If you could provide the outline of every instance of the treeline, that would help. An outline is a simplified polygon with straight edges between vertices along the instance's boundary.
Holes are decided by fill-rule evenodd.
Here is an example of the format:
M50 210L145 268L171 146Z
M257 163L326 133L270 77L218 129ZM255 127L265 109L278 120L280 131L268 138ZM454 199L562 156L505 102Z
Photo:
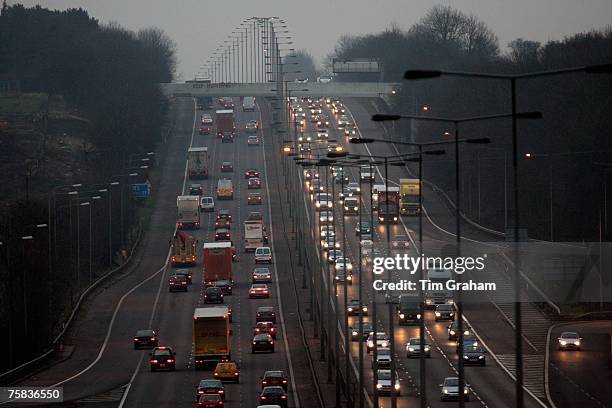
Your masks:
M498 73L524 73L612 62L612 31L608 29L577 34L559 41L543 43L518 38L508 44L508 51L501 52L496 35L485 23L448 6L435 6L418 22L406 31L394 26L380 33L340 38L330 58L378 58L384 67L385 81L402 82L402 92L394 101L392 111L408 115L425 115L458 118L511 112L510 82L494 80L447 77L417 81L403 81L403 73L409 69L430 69ZM558 240L597 241L602 234L604 241L612 223L605 215L611 209L605 194L609 187L610 164L612 123L609 119L612 103L612 80L611 75L576 73L521 80L517 83L518 111L540 111L544 117L540 120L519 120L519 174L522 224L533 238ZM461 137L488 137L493 141L488 145L463 145L460 152L462 203L467 216L499 231L512 224L512 190L511 124L510 118L460 125ZM422 142L441 139L446 131L453 132L449 125L404 120L394 127L396 138ZM443 187L453 199L456 195L454 184L453 150L450 146L445 158L425 161L426 178Z
M159 91L157 84L171 81L175 71L175 45L161 30L154 28L132 32L113 24L101 25L84 10L54 11L39 7L26 8L21 5L8 6L4 3L0 15L0 79L19 80L22 92L46 93L67 103L67 114L89 124L83 132L83 149L70 158L77 170L59 174L37 175L37 191L25 200L20 200L21 194L0 198L0 347L6 349L8 358L0 362L0 374L41 354L58 334L80 295L97 278L123 263L137 236L139 224L137 209L141 202L132 195L131 184L147 182L155 162L154 150L163 133L167 131L169 103ZM16 156L29 153L25 148L12 155L11 160L26 160L31 158ZM41 157L43 169L58 168L44 165L58 158ZM6 139L18 137L9 130L1 135ZM21 174L2 174L0 178L18 178ZM56 137L50 132L40 137Z

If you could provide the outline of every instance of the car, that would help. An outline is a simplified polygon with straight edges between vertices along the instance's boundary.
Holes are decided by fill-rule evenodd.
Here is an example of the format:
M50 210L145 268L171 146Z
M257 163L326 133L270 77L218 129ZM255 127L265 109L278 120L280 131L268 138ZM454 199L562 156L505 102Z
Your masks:
M188 291L188 281L186 277L182 275L173 275L171 276L170 276L168 281L169 287L169 292L183 291L186 292Z
M345 257L340 257L342 258L337 258L334 263L334 267L337 272L340 271L352 272L353 268L353 266L349 259Z
M263 216L261 212L257 211L250 211L247 217L247 221L262 221L263 223Z
M270 297L268 285L266 284L252 284L250 289L249 290L249 298L253 299L256 298L268 298Z
M306 180L314 179L318 179L319 178L319 174L317 173L315 169L311 168L306 168L303 173Z
M356 128L353 126L349 125L345 125L344 130L344 135L348 137L356 135Z
M320 140L326 140L329 138L329 134L327 130L325 129L320 129L318 130L317 131L317 139Z
M455 319L455 315L456 311L454 305L449 305L443 304L445 305L437 305L434 313L435 315L435 320L436 322L442 320L449 320L454 321Z
M228 161L223 161L225 162L222 162L220 169L221 172L233 172L233 165L232 163Z
M457 341L459 337L458 326L459 321L453 321L447 328L448 340L451 341ZM472 335L471 327L469 327L464 321L463 326L463 330L464 336L468 336Z
M463 348L468 347L475 348L480 346L478 339L472 334L473 335L464 336L463 341ZM461 343L457 342L455 350L458 354L460 349L460 344Z
M205 197L201 197L200 202L200 210L204 212L210 212L214 211L215 207L214 201L213 197L207 196Z
M261 205L263 199L261 194L259 193L249 193L247 199L247 205Z
M298 136L298 142L302 143L303 142L310 142L312 141L312 137L310 134L304 135L305 134L300 134L300 136Z
M201 135L208 135L212 133L212 127L210 126L204 125L200 125L198 132Z
M375 173L374 168L369 165L362 165L359 170L360 178L361 181L366 182L370 182L375 181Z
M405 249L409 248L410 244L409 236L405 235L398 235L394 237L392 237L391 245L392 249Z
M358 182L349 182L346 187L352 194L353 195L360 195L361 191L360 187Z
M351 125L349 118L343 113L346 113L344 107L339 107L339 109L334 113L342 115L338 118L337 123L337 128L339 129L343 129L347 126Z
M258 177L260 176L260 172L257 169L251 168L245 171L245 179L248 179L252 177Z
M156 346L150 353L150 371L152 372L160 370L166 370L175 371L176 355L171 347L165 346Z
M338 193L338 202L339 204L343 204L345 199L348 198L352 198L354 194L353 193L348 187L344 187L344 189ZM338 176L342 177L341 175Z
M379 369L389 369L391 366L392 357L390 348L382 348L377 350L377 354L376 359L372 358L372 370L376 367ZM376 366L374 365L376 361Z
M269 268L258 267L253 270L252 277L252 283L270 283L272 282L272 278L271 273Z
M262 182L260 178L256 177L252 177L248 179L247 185L248 189L260 189L261 187Z
M215 241L231 241L231 233L229 229L224 228L220 228L215 230Z
M223 132L220 136L222 143L233 143L234 141L235 136L233 132Z
M409 339L408 343L406 345L406 358L416 357L420 357L422 347L420 345L420 337L414 337ZM424 344L423 350L426 358L431 358L431 346L426 341Z
M328 263L333 264L335 264L334 263L336 259L344 257L343 253L341 250L337 249L330 249L327 251L327 255Z
M265 404L273 406L276 405L280 406L282 408L287 408L288 404L287 401L288 397L283 387L279 386L267 386L263 388L259 397L259 404Z
M364 221L359 223L358 223L355 229L356 235L361 236L365 235L366 234L371 234L371 227L369 222Z
M376 332L376 337L372 331L368 336L366 343L366 350L368 354L375 348L374 341L375 336L376 338L376 342L377 348L386 348L390 347L390 343L389 336L384 332Z
M308 78L296 78L294 81L294 82L299 83L308 83Z
M158 346L158 340L156 332L153 330L148 329L146 330L138 330L134 336L133 341L134 349L147 348L153 348Z
M330 83L332 81L332 77L330 76L321 76L316 80L320 83L325 83L323 84Z
M299 148L300 153L304 154L311 153L312 150L310 146L308 145L304 145Z
M360 310L360 306L359 308L360 300L358 299L353 299L347 302L347 314L350 316L357 316L363 313L363 317L368 315L368 307L364 304L361 305L361 313Z
M247 122L245 126L245 131L248 133L255 133L258 131L259 125L257 120L251 120Z
M326 210L322 210L319 214L319 222L324 225L333 223L334 219L334 216L332 211Z
M343 201L343 214L346 215L355 215L359 214L360 205L360 201L358 197L346 197Z
M440 397L441 401L458 400L459 396L459 377L446 377L441 385L440 383L441 393ZM465 383L464 386L464 401L469 401L470 398L469 393L469 384Z
M231 97L228 97L224 98L224 107L227 109L235 108L233 107L235 106L232 98Z
M349 178L347 174L342 170L341 170L334 175L334 183L339 184L345 183L344 184L348 183ZM343 196L347 195L349 196L352 195L346 188L343 194L343 192L339 193L340 198L341 197L345 197ZM338 150L336 151L342 151L342 149Z
M320 211L322 209L329 209L333 208L333 198L331 194L329 193L320 192L320 193L315 194L315 207L316 211Z
M364 321L361 326L357 320L350 328L351 341L366 341L369 336L373 330L373 326L371 322ZM362 333L360 338L360 328L362 328Z
M257 322L254 328L254 335L257 334L266 333L272 336L273 339L276 339L277 330L274 324L274 323L267 321L263 321L261 322Z
M334 237L336 236L335 232L335 228L334 225L321 225L319 229L320 231L320 235L322 238L327 237Z
M337 249L341 248L341 243L335 238L337 237L328 237L330 236L326 237L321 240L323 248L327 250L328 249Z
M486 351L480 346L466 345L464 343L463 356L464 365L477 365L486 366L486 359L485 355Z
M213 124L213 119L211 115L207 113L205 113L201 115L201 124L203 124L208 125Z
M256 146L260 145L260 140L258 136L254 135L251 135L247 137L247 144L250 146Z
M203 188L201 184L194 183L189 186L189 195L201 195L203 192Z
M216 287L212 286L210 286L205 289L204 294L204 302L205 304L216 303L224 303L224 296L222 291L221 288Z
M288 378L284 371L278 370L271 370L265 372L261 379L261 383L262 389L268 386L280 386L286 391L288 387Z
M256 322L261 322L268 321L274 323L276 323L276 315L273 307L269 306L261 306L256 309Z
M178 269L173 272L173 275L184 276L187 280L188 284L192 284L192 275L190 270L186 269Z
M378 381L376 385L376 390L379 395L390 395L393 389L393 391L396 396L400 396L400 383L399 376L397 372L395 374L395 383L392 388L391 373L391 369L383 369L377 371L377 375Z
M232 295L233 291L232 283L228 280L218 280L213 283L212 287L216 287L221 289L223 295Z
M558 348L563 351L568 350L581 350L582 344L582 339L577 332L563 332L558 339Z
M271 247L258 247L255 251L255 263L272 263L272 252L270 248Z
M216 394L220 396L222 400L225 400L225 390L223 385L221 381L217 379L202 379L196 387L196 401L199 400L200 396L207 394Z
M218 394L205 394L198 396L196 407L224 407L224 401L222 396Z
M329 143L327 147L328 152L340 152L344 151L344 149L342 145L335 143Z
M213 373L213 376L217 379L223 382L232 382L239 383L240 371L237 363L232 361L225 362L221 362L217 364Z
M216 220L217 221L219 221L224 220L230 222L232 221L232 216L230 210L226 209L222 209L217 213Z
M341 283L346 281L348 285L349 284L352 285L352 279L353 281L352 275L350 272L346 272L343 270L339 270L341 271L336 271L334 278L334 282L337 283Z
M324 187L320 179L318 178L313 178L308 185L309 191L314 193L323 192L325 188Z
M251 342L251 351L253 354L257 352L262 352L262 351L274 353L274 341L271 335L266 333L259 333L261 334L256 334L253 338Z

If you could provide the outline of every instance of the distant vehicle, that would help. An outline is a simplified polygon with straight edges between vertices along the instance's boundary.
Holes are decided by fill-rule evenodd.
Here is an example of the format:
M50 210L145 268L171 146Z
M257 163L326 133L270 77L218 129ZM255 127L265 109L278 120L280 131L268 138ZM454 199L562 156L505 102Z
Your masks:
M286 391L288 387L288 378L284 371L278 370L274 370L272 371L266 371L261 379L261 383L262 389L268 386L279 386L283 387Z
M357 215L359 212L360 203L359 198L353 197L348 197L344 199L343 206L343 214L346 215Z
M347 189L354 195L360 195L361 193L361 189L358 182L349 182L346 186Z
M248 179L252 177L258 177L260 176L260 172L258 170L254 169L248 169L245 173L245 179Z
M231 233L228 229L222 228L215 230L215 240L216 242L223 241L231 241Z
M255 335L252 340L251 345L251 353L262 352L269 352L274 353L274 341L271 335L265 333L261 333Z
M329 133L327 130L323 129L321 130L317 130L317 139L320 140L327 140L329 137Z
M260 189L261 187L262 182L260 178L256 177L252 177L248 179L247 186L248 189Z
M406 357L408 358L415 357L419 357L421 352L422 347L420 345L420 337L414 337L409 339L408 343L406 345ZM431 347L426 341L424 344L423 350L426 358L431 358Z
M379 395L390 395L392 391L398 396L400 396L400 384L399 377L396 371L395 376L395 383L392 387L391 380L391 369L384 369L382 370L378 370L378 383L376 384L376 388Z
M559 350L580 350L582 346L582 339L577 332L563 332L558 339Z
M214 377L224 382L232 382L239 383L240 372L237 363L231 361L227 361L218 363L213 373Z
M399 296L397 309L398 317L398 325L418 324L422 318L420 308L420 299L418 293L407 293Z
M296 78L294 81L294 82L299 83L308 83L308 78Z
M170 260L172 266L192 266L196 264L196 248L198 241L194 239L191 235L179 230L176 233L171 241L171 253Z
M356 135L356 127L352 125L346 125L344 128L344 134L346 137L350 137Z
M188 150L188 173L190 179L204 179L208 178L208 168L209 164L208 149L207 147L190 147Z
M189 269L178 269L173 272L174 275L184 276L187 280L189 285L193 284L192 283L193 277Z
M456 311L454 305L450 305L444 304L445 305L440 305L436 306L435 312L435 320L436 322L442 320L449 320L454 321L455 319L455 313Z
M269 306L261 306L256 309L256 322L263 322L268 321L274 323L276 323L276 317L275 312L273 307Z
M252 284L250 289L249 290L249 297L250 299L261 298L268 298L270 297L268 285L264 283L258 283L256 284Z
M441 393L440 397L441 401L458 400L459 396L459 381L458 377L446 377L443 382L443 383L439 385L441 388ZM468 390L470 385L466 383L464 385L464 401L469 401L470 399Z
M233 291L232 284L229 280L218 280L214 282L212 286L221 289L222 294L225 295L232 295Z
M391 245L392 249L408 249L410 245L410 241L408 236L406 235L398 235L394 237L392 237Z
M150 354L150 371L166 370L175 371L175 354L171 347L165 346L158 346L153 349Z
M334 267L337 272L341 271L345 271L349 273L351 273L353 269L353 266L350 260L351 259L349 259L345 257L341 257L343 258L338 258L335 260Z
M170 275L168 282L169 288L169 292L183 291L186 292L188 291L188 287L189 283L186 277L185 277L181 275L172 275L171 277Z
M319 220L320 224L328 224L333 223L334 219L333 213L332 211L324 210L319 213Z
M255 97L251 96L245 96L243 99L242 107L244 112L251 112L255 111L255 107L256 103L255 101Z
M482 347L478 346L468 345L464 345L463 356L464 365L475 365L486 366L486 357L485 355L486 351Z
M372 167L368 165L362 165L359 170L360 174L360 177L361 181L366 182L373 182L375 179L375 167Z
M269 268L258 267L253 270L252 277L252 283L271 283L272 281L272 277Z
M480 343L479 345L478 339L474 336L476 335L470 334L472 335L464 336L463 341L463 348L465 349L466 347L470 348L474 348L479 347ZM461 343L457 342L455 350L458 354L461 347Z
M334 263L336 259L344 257L343 253L341 250L337 249L330 249L327 251L327 255L328 263L333 264L335 264Z
M376 366L379 369L389 369L391 366L392 357L391 354L391 350L388 348L382 348L377 350L376 365L373 357L372 360L372 366L373 370Z
M259 397L259 403L274 406L276 405L282 408L287 408L288 404L288 398L286 393L283 387L277 386L266 386L262 391Z
M134 336L133 341L134 349L147 348L153 348L158 346L158 340L155 330L138 330Z
M221 381L217 379L202 379L196 387L196 400L198 400L201 395L208 394L206 395L216 394L220 395L222 400L225 400L225 390L223 385Z
M252 136L248 136L247 140L247 144L250 146L258 146L260 145L260 141L259 137L255 135L250 135Z
M427 308L432 309L439 305L454 305L453 292L448 290L427 290L425 293L425 304ZM447 282L452 279L453 272L449 269L438 269L435 268L426 270L426 277L431 283L442 284L444 288Z
M217 136L220 137L225 133L235 133L234 113L232 109L223 109L221 110L217 110L215 115L217 131Z
M224 103L224 107L227 109L233 109L235 106L234 102L232 97L224 97L223 99Z
M361 309L361 313L359 305L360 301L359 299L353 299L347 302L347 314L350 316L357 316L363 313L363 317L368 315L368 307L364 304L362 304Z
M246 133L257 133L257 132L259 128L259 124L257 120L249 120L245 125L245 129Z
M273 339L276 339L276 335L277 331L275 326L274 323L266 321L262 321L264 322L257 322L254 328L254 334L266 333L272 336Z
M203 193L203 189L201 184L194 183L189 185L189 195L196 195L198 196L202 194Z
M449 341L457 341L459 337L458 328L458 321L454 321L454 322L450 324L447 328L448 338ZM466 324L468 323L464 322L463 325L463 332L464 336L468 336L472 335L471 327Z
M262 195L259 193L250 193L248 194L247 203L249 205L261 205L262 203Z
M233 192L234 192L232 183L231 179L219 179L217 185L217 198L218 200L227 199L232 200L233 198Z
M319 78L318 76L317 82L327 84L325 83L330 83L332 81L332 77L330 76L320 76Z
M230 210L226 209L222 209L220 210L219 210L216 216L215 225L214 223L215 230L222 228L231 229L232 217Z
M207 125L200 125L198 132L201 135L208 135L212 133L212 127Z
M335 229L334 225L321 225L320 228L320 236L323 238L328 236L333 237L337 236L336 235L335 233Z
M321 192L316 194L315 204L315 208L317 212L323 209L329 209L333 208L333 198L331 194L329 193L325 193Z
M343 270L337 270L335 274L334 281L337 285L337 283L347 282L347 284L352 285L352 274ZM336 259L335 264L337 264L338 259Z
M232 163L228 161L223 161L220 168L221 172L233 172L233 167Z
M203 250L204 280L206 286L212 286L217 281L222 280L233 281L232 268L233 253L232 242L210 242L204 243Z
M378 219L380 223L397 223L399 220L399 187L387 187L385 192L385 189L378 191Z
M203 394L198 397L196 404L197 407L208 408L217 407L224 407L224 402L222 396L218 394Z
M214 109L214 103L212 97L197 97L196 100L198 109L206 110L210 110Z
M321 242L324 249L334 249L332 248L338 249L342 246L339 240L338 241L336 237L325 237Z
M363 222L358 223L355 229L356 235L360 236L368 234L371 234L371 228L370 223L366 221L361 221Z
M234 142L235 134L232 132L223 132L221 135L221 139L222 143L232 143Z
M205 113L201 115L201 124L208 125L213 124L213 119L211 115L207 113Z
M271 247L258 247L255 251L255 263L272 263L272 252L270 248Z
M224 303L224 296L222 290L219 288L211 286L210 286L205 289L204 294L204 302L205 304L216 303Z
M403 215L418 215L420 211L419 197L420 197L420 183L419 179L405 179L403 178L399 180L400 182L400 213Z
M215 207L214 201L213 197L207 196L205 197L201 197L200 200L200 211L206 212L210 212L214 211Z
M360 326L358 321L352 325L351 329L351 341L366 341L372 331L373 331L373 327L371 322L363 322L362 326ZM360 328L362 328L362 335L360 339Z

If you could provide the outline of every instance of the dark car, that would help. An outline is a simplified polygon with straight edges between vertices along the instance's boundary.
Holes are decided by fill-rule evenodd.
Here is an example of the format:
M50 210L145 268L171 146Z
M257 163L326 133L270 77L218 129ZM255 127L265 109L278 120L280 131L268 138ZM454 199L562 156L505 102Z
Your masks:
M189 195L202 195L203 193L203 189L201 184L191 184L189 187Z
M259 334L267 334L271 335L273 339L276 339L276 335L277 331L275 326L274 323L268 321L265 321L261 322L257 322L254 328L254 335Z
M356 235L360 235L359 236L366 234L371 234L371 230L370 223L368 222L361 222L360 224L359 222L356 228Z
M233 143L234 139L234 134L231 132L224 132L221 136L222 143Z
M223 294L226 295L232 295L233 290L232 285L232 283L228 280L218 280L214 282L213 287L215 287L220 288Z
M273 386L280 386L286 391L288 387L288 378L284 371L278 370L272 371L266 371L261 378L261 383L262 389L266 387Z
M147 348L157 347L158 343L157 335L154 330L138 330L135 335L133 339L134 349Z
M254 169L248 169L245 173L245 179L248 179L252 177L258 177L260 176L260 172L258 170Z
M463 360L465 365L477 365L486 366L486 359L485 355L486 351L480 346L474 346L472 342L472 344L464 344L463 355Z
M259 193L250 193L248 194L247 203L249 205L261 205L262 203L262 195Z
M170 347L164 346L160 346L153 349L150 354L151 357L150 362L150 371L166 370L175 371L175 358L176 354L174 352Z
M275 312L273 307L267 306L261 306L256 309L256 322L270 321L271 322L276 323L276 317Z
M233 172L233 166L231 162L225 161L227 162L222 162L220 170L222 171L220 172Z
M251 347L252 353L261 352L269 352L274 353L274 341L271 335L264 333L261 334L256 334L253 338L251 343Z
M287 402L288 398L286 393L282 386L268 386L263 388L259 398L259 404L264 405L278 405L283 408L287 408L288 404Z
M232 216L230 210L226 209L221 209L220 211L219 209L216 219L219 220L227 220L231 222L232 220Z
M224 407L224 401L220 394L204 394L199 396L198 400L196 404L197 407Z
M373 326L371 322L363 322L362 326L362 334L361 341L366 341L368 337L373 330ZM359 322L355 322L350 328L351 341L359 341L360 339L359 333L360 329L360 325Z
M171 275L168 282L169 286L169 292L182 291L188 291L188 287L189 283L186 277L182 275Z
M448 338L449 341L457 341L459 337L458 326L458 321L454 321L454 322L450 324L447 328ZM471 329L464 321L463 326L463 328L464 336L468 336L472 334Z
M463 341L463 345L464 349L467 347L475 348L480 346L480 345L477 338L472 334L473 335L464 336ZM456 347L456 351L458 354L460 347L460 345L458 341Z
M449 320L454 321L455 319L455 310L456 312L454 305L438 305L435 310L435 321L445 320Z
M188 284L192 284L192 275L190 271L186 269L178 269L174 271L174 275L180 276L184 276L187 279L188 283Z
M248 180L247 184L247 188L250 189L260 189L261 187L262 182L260 178L256 177L250 177Z
M364 316L368 316L368 309L366 305L364 304L361 305L361 313L360 310L359 306L360 300L358 299L353 299L347 302L347 314L350 316L359 316L362 312Z
M204 302L205 304L214 303L224 303L224 296L222 291L221 288L216 287L212 286L213 287L207 287L204 293Z
M219 210L219 212L217 215L215 222L215 230L223 228L226 229L231 229L231 225L232 217L228 210Z
M224 228L220 228L216 230L215 235L215 241L231 241L231 233L228 229Z
M206 394L215 394L220 395L222 400L225 400L225 392L224 387L221 381L217 379L205 379L200 381L196 388L196 401L199 400L200 396Z

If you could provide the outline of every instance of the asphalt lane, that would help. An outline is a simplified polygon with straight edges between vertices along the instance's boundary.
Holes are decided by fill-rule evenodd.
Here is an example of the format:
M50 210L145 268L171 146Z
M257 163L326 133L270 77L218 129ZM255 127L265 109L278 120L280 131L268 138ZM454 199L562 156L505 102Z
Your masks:
M443 406L448 405L439 401L440 390L438 384L447 376L455 375L456 360L455 343L448 341L446 330L447 323L435 323L431 312L426 312L426 319L429 341L434 347L432 351L432 358L427 360L427 384L428 398L430 406ZM514 383L506 373L487 356L489 364L485 367L466 367L466 377L473 391L472 400L468 405L483 405L495 407L513 407ZM418 359L409 360L405 356L405 345L409 338L418 336L418 327L395 325L395 344L397 367L401 381L401 389L402 397L398 398L399 406L412 406L416 403L419 365ZM358 256L358 241L354 231L358 217L354 216L345 217L347 231L346 235L348 248L347 252L353 263L355 276ZM439 247L448 241L449 236L437 230L427 230L425 237L425 244ZM356 116L357 124L360 128L364 137L374 137L379 136L380 129L371 128L370 117ZM388 308L379 295L376 302L378 309L378 324L388 330ZM364 301L372 301L372 275L363 271ZM375 240L380 249L386 235L386 226L378 226ZM331 138L344 142L345 148L349 148L347 139L339 132L334 130L329 133ZM349 299L356 298L359 280L355 279L349 289ZM400 224L391 226L391 235L406 234ZM391 169L389 178L393 180L399 179L401 173L399 169ZM365 357L366 377L371 380L370 358ZM351 145L349 150L362 154L368 153L363 147ZM358 181L358 175L356 170L351 170L351 181ZM342 236L341 223L336 222L336 234ZM390 398L384 397L380 400L384 406L389 406ZM393 154L382 149L373 151L373 154ZM351 347L357 357L358 343L354 342ZM527 406L538 406L533 400L527 399ZM343 300L342 285L339 285L340 304ZM357 321L359 317L349 317L349 325ZM340 211L336 207L336 220L342 219ZM369 199L365 193L364 205L369 208ZM336 185L336 193L340 190L340 186ZM320 174L326 172L321 169Z
M250 275L255 266L253 253L244 253L242 224L251 211L261 211L268 226L267 208L268 202L265 187L266 179L262 178L264 185L261 190L248 190L244 172L251 167L264 171L263 146L248 146L243 128L247 120L259 118L259 112L242 112L240 101L235 98L238 135L233 143L223 143L213 135L195 136L194 146L208 146L211 158L209 179L201 181L205 192L215 198L216 211L229 208L233 216L231 231L233 240L238 250L239 261L233 265L235 283L232 296L226 296L225 301L233 308L232 339L232 358L240 365L240 384L226 384L226 406L256 406L261 388L259 379L266 370L281 369L288 373L289 369L285 354L282 325L277 325L280 331L276 341L274 354L251 354L250 344L255 317L255 311L258 306L275 306L278 315L277 295L274 285L270 285L271 299L248 299L248 290L251 284ZM169 293L165 287L161 294L158 312L153 325L159 332L163 343L173 347L178 354L176 372L149 372L148 364L142 364L137 372L125 405L126 407L153 406L181 407L193 406L195 399L195 387L201 379L212 378L212 371L194 370L191 358L192 338L192 317L194 308L202 305L202 293L203 289L201 255L202 243L214 240L214 216L203 213L202 229L188 232L199 240L198 264L193 268L194 280L188 293ZM234 200L216 201L216 182L219 178L231 176L234 184ZM247 196L249 191L259 191L264 197L263 206L247 205ZM234 168L233 174L219 172L222 161L232 161ZM267 124L263 130L264 137L269 137ZM290 396L290 406L294 406L294 398Z

